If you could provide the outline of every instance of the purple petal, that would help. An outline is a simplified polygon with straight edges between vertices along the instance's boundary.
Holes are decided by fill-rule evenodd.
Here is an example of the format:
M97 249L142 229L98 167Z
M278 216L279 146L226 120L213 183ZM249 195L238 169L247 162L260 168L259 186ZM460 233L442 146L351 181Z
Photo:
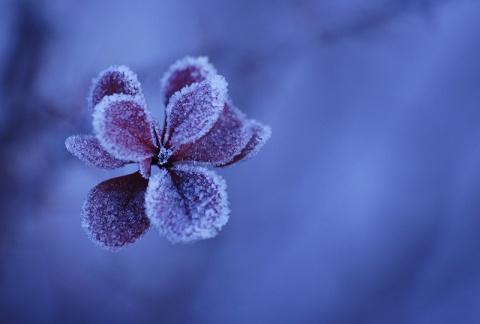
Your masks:
M214 125L222 111L226 100L227 92L227 83L223 77L217 75L199 83L195 83L187 87L183 88L180 92L176 92L171 98L170 102L166 109L166 125L163 143L166 148L174 150L181 145L193 142L207 133Z
M224 107L223 111L216 123L208 133L198 140L190 144L184 145L172 156L171 161L173 162L182 160L187 161L193 161L202 163L206 165L217 166L225 164L229 162L242 151L249 141L251 136L250 129L245 126L249 125L242 112L227 102Z
M151 170L152 158L148 158L144 160L139 162L139 171L142 176L146 179L148 179L149 178L151 174Z
M90 166L106 169L114 169L122 167L128 163L128 162L117 159L102 148L97 138L92 135L75 135L67 138L66 142L65 142L67 150L86 164Z
M208 77L213 76L217 74L215 69L208 61L208 57L202 57L194 58L188 56L174 63L164 75L161 80L161 90L163 95L165 105L167 105L170 98L175 92L179 91L183 88L192 84L192 83L204 81Z
M148 185L145 202L147 215L152 223L166 239L173 243L190 243L202 239L213 238L227 221L229 213L225 181L218 175L212 171L199 167L184 165L178 165L170 169L162 168L160 172L151 177Z
M231 165L241 160L245 160L250 158L256 155L260 149L267 141L271 136L271 128L258 122L254 120L249 120L249 129L251 136L248 142L239 154L234 157L231 161L226 163L218 166L224 166Z
M82 207L82 226L91 240L100 246L113 251L117 250L126 245L133 243L143 236L150 226L150 222L145 213L145 194L148 183L138 172L132 174L108 180L101 183L92 189L89 193Z
M114 95L106 97L97 105L93 114L93 127L99 141L104 148L106 150L115 157L123 160L139 162L147 158L154 156L157 149L153 120L149 112L145 107L142 101L131 99L129 95L115 94Z
M113 66L100 73L97 79L93 80L89 98L88 97L89 107L93 112L93 108L106 96L109 96L115 94L123 94L132 96L137 98L143 100L143 94L141 86L136 76L127 66Z

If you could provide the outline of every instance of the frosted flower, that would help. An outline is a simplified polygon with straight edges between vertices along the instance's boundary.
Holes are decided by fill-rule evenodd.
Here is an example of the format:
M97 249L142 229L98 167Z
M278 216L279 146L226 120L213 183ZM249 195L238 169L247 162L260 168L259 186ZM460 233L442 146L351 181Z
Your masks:
M92 241L108 250L117 250L138 240L152 225L171 243L187 243L214 237L227 222L229 212L225 182L217 173L205 167L223 167L251 157L263 146L270 136L270 128L254 120L247 119L232 103L228 97L226 81L204 57L196 58L186 57L172 65L161 80L161 91L166 108L164 124L162 128L147 108L142 89L136 75L124 66L112 67L102 72L93 82L89 99L89 107L92 112L94 135L78 135L69 137L66 141L66 147L74 155L88 165L106 169L115 169L131 163L138 163L138 172L105 181L93 188L88 194L81 209L82 225ZM158 172L151 173L152 166L158 167Z

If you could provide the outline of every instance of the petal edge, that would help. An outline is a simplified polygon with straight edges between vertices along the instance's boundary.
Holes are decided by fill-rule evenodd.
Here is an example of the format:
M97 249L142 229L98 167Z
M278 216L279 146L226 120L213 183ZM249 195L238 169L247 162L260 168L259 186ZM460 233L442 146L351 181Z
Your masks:
M222 76L216 75L200 83L195 83L187 87L183 88L180 92L176 92L172 97L169 104L166 108L166 125L162 142L165 147L169 149L176 150L180 145L191 143L205 135L211 129L218 119L222 111L227 98L227 82Z
M65 143L67 150L86 164L90 166L109 170L119 168L125 166L129 162L117 159L103 149L96 137L92 135L74 135L67 138Z
M88 99L89 108L93 112L95 107L105 96L109 96L115 94L124 94L144 100L141 85L137 78L137 74L133 73L127 66L120 65L122 66L112 66L100 72L97 78L92 81L90 92Z
M115 94L103 98L101 102L97 105L93 115L93 125L94 131L102 147L116 158L130 161L139 162L154 155L157 149L153 118L142 102L134 99L129 96L121 94Z
M161 85L160 87L165 105L167 105L172 95L183 88L192 84L204 81L206 78L217 74L216 69L208 61L208 57L192 57L188 56L173 63L169 68L160 81Z
M234 157L231 161L219 166L225 166L232 165L242 160L247 160L255 156L270 138L272 132L270 126L265 125L255 120L250 120L249 131L250 129L251 136L245 147L241 151L239 154Z
M108 250L116 251L125 246L134 243L144 235L150 226L150 222L145 213L145 192L147 187L148 181L137 172L132 174L104 181L95 187L88 194L81 209L82 221L82 226L90 239L96 244Z
M145 200L146 212L153 226L157 228L162 236L172 243L191 243L200 240L214 237L227 222L229 212L225 181L214 172L203 168L184 165L178 165L168 170L164 169L150 178Z
M201 138L193 143L181 147L178 152L172 156L172 162L179 161L190 161L204 165L211 166L219 166L228 163L236 156L241 153L242 149L246 146L251 137L251 133L249 127L249 123L244 114L230 103L226 103L220 116L215 124L210 131Z

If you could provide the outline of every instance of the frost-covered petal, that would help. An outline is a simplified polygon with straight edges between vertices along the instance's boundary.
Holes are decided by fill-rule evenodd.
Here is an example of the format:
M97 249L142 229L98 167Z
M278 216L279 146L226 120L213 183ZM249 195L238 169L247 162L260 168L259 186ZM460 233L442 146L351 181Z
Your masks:
M131 71L127 66L113 66L101 72L97 78L93 80L89 98L88 99L89 107L93 112L93 108L106 96L109 96L115 94L125 94L143 100L143 93L140 82L138 80L136 74Z
M129 96L121 94L116 94L102 98L104 99L97 105L93 114L93 125L95 133L102 147L115 157L119 159L138 162L155 155L157 148L153 121L149 111L145 107L143 102L133 99Z
M175 92L179 91L186 86L188 86L196 82L198 83L203 81L208 77L216 75L217 73L215 69L208 61L208 57L199 57L195 58L188 56L175 62L164 75L161 80L161 91L164 99L164 103L167 105L170 98Z
M151 170L152 158L148 158L144 160L139 162L139 171L142 176L146 179L148 179L149 178L151 174Z
M137 172L132 174L108 180L101 183L92 189L88 194L81 211L82 217L82 226L91 240L100 246L110 250L117 250L124 246L132 243L138 240L147 231L150 226L150 222L145 213L145 192L147 187L148 181Z
M216 75L199 83L195 83L187 87L183 88L180 92L176 92L171 98L170 102L166 108L166 125L163 143L165 147L174 150L183 144L191 143L206 134L214 125L222 111L227 97L227 83L223 77Z
M245 147L241 150L240 154L236 155L231 161L226 163L218 166L224 166L231 165L241 160L248 159L256 155L261 148L268 140L271 136L271 129L269 126L261 124L261 123L255 120L249 120L249 131L251 136Z
M92 135L75 135L67 138L66 142L65 142L67 150L86 164L90 166L106 169L114 169L122 167L128 163L127 161L123 161L115 158L113 156L103 149L96 137Z
M173 162L181 160L199 162L207 165L216 166L225 164L229 162L242 151L249 141L251 136L250 130L247 126L249 122L245 118L242 112L228 102L224 107L223 111L216 123L208 133L198 140L190 144L184 145L172 156L171 161Z
M150 218L151 224L157 228L162 236L173 243L190 243L202 239L213 238L227 221L229 212L225 182L218 174L204 168L185 165L178 165L169 169L163 168L158 173L151 177L148 185L145 202L147 216Z

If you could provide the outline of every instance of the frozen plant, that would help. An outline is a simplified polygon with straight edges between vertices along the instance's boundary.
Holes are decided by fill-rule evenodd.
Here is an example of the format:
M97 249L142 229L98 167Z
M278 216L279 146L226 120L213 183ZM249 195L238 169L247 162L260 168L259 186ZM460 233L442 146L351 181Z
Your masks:
M248 119L232 103L227 94L227 84L205 57L194 58L186 57L172 65L161 80L161 90L165 106L165 120L162 128L147 108L142 89L136 75L125 66L114 66L102 72L93 82L88 102L93 118L94 135L75 135L66 139L66 147L74 155L88 165L106 169L115 169L130 163L138 163L139 168L137 172L105 181L93 188L88 194L81 209L82 225L92 241L109 250L117 250L138 240L152 225L171 243L187 243L214 237L227 222L229 212L225 181L213 171L206 168L227 166L254 156L270 137L270 128L254 120ZM159 167L158 172L151 173L151 166Z

